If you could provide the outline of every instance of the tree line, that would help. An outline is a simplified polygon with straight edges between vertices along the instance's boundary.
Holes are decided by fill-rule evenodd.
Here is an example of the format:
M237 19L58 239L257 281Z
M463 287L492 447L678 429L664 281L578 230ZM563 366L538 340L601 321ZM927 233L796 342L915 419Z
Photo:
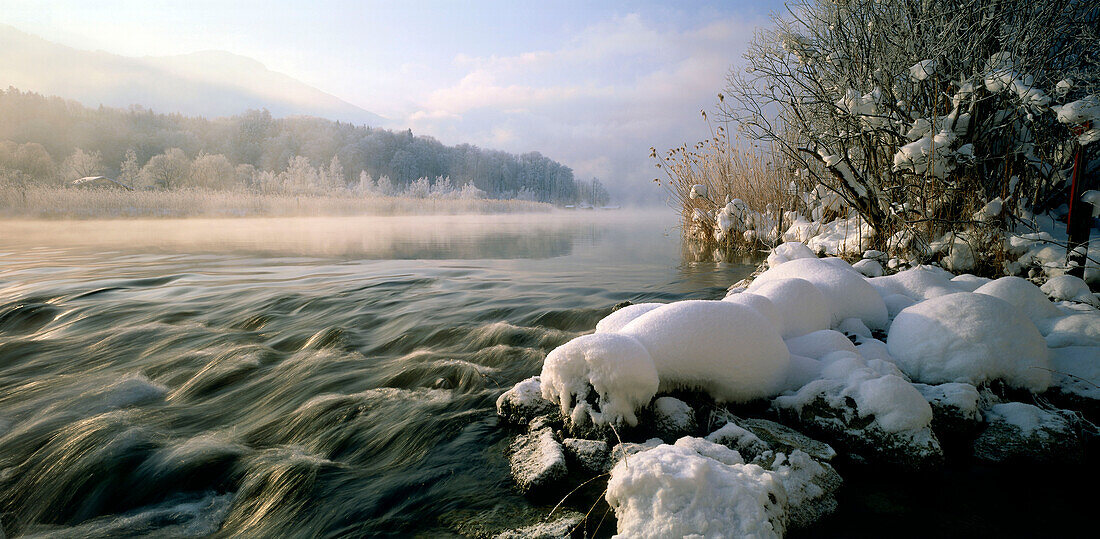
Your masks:
M173 189L189 187L303 194L340 191L377 195L474 196L507 199L516 198L542 202L607 204L609 195L598 179L577 182L571 169L534 151L518 155L465 144L447 146L428 136L414 136L411 130L395 131L309 117L274 118L267 110L250 110L234 117L212 119L157 113L134 105L127 110L105 107L89 108L72 101L11 88L0 92L0 179L22 183L64 184L81 177L106 175L136 189Z

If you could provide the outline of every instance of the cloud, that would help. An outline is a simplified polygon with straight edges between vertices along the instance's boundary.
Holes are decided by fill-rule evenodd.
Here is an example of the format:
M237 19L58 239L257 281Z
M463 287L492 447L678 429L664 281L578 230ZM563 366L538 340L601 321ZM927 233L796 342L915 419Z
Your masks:
M653 167L648 158L650 147L666 148L710 136L698 111L712 108L731 65L737 63L758 22L727 18L685 27L650 20L637 13L595 22L572 35L556 49L529 51L507 56L455 56L452 63L461 75L441 88L421 94L407 120L414 130L451 142L465 141L513 152L537 150L574 168L578 178L597 176L621 194L642 190L652 192Z

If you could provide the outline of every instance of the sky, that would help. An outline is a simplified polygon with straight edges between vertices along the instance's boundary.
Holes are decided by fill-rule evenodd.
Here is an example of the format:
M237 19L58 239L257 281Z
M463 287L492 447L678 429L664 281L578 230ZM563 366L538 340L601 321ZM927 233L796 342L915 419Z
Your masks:
M432 136L447 144L467 143L517 153L537 151L572 168L578 178L598 177L622 198L634 198L652 188L656 170L648 156L650 146L664 149L707 138L709 131L699 112L712 109L729 68L737 64L756 28L768 24L770 12L782 9L782 2L733 0L724 2L466 1L211 1L44 1L0 0L0 20L24 31L68 46L129 56L163 56L219 49L248 57L390 120L390 126Z

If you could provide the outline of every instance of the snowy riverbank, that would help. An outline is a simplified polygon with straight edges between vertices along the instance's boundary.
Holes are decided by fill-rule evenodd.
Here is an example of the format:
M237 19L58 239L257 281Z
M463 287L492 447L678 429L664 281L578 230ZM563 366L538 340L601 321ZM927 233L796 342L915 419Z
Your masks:
M802 243L784 243L768 259L769 269L722 300L629 305L600 320L595 333L575 338L547 355L541 375L524 381L500 397L496 408L505 421L525 429L508 450L518 486L533 495L561 496L586 479L606 473L604 498L616 514L619 534L632 537L703 536L780 536L790 529L807 528L836 509L835 494L842 481L835 463L915 471L936 469L955 455L987 464L1015 463L1052 464L1081 461L1095 429L1089 421L1100 395L1100 300L1082 280L1067 276L1054 277L1041 287L1017 276L992 280L923 265L883 277L881 253L871 252L854 266L838 258L819 258Z

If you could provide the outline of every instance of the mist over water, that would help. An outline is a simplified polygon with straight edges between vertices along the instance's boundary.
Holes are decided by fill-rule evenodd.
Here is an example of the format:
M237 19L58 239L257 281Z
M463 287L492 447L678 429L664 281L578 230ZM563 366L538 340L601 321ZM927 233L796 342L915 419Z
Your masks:
M685 261L672 211L654 212L560 212L538 215L48 222L1 222L0 249L0 522L8 536L89 537L131 535L230 535L453 534L457 523L480 511L530 510L529 502L514 492L500 448L507 434L498 428L493 406L497 396L516 382L539 372L546 352L593 327L616 303L720 297L726 286L750 273L752 265Z

